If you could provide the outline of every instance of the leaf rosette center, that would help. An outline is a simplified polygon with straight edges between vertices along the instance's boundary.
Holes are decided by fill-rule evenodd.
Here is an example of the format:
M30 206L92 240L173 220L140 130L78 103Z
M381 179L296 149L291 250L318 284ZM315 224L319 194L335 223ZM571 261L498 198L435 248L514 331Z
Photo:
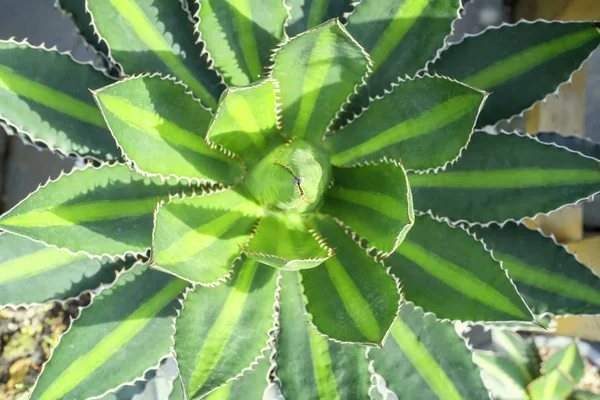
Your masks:
M324 150L312 145L306 141L299 139L293 139L289 142L275 148L262 159L250 172L247 179L247 185L250 192L257 202L267 208L301 213L314 210L320 202L323 194L329 185L331 178L331 168L329 156Z

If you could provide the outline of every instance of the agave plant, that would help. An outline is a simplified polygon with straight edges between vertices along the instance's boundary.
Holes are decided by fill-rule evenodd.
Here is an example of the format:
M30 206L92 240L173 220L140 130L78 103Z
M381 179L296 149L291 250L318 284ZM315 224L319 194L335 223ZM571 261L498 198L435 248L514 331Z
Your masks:
M522 22L491 29L450 46L444 43L461 8L459 0L364 0L359 3L289 0L201 1L153 0L60 0L58 5L72 16L81 33L105 61L104 69L76 62L66 53L13 40L0 41L0 117L14 133L54 151L89 161L89 165L49 181L1 217L0 302L14 305L66 299L93 288L92 302L62 337L33 389L32 399L96 399L142 377L165 357L175 357L181 374L171 398L259 398L270 382L288 399L359 399L378 395L371 385L381 375L390 390L408 398L480 399L488 396L470 352L450 321L500 321L534 329L535 316L547 313L591 314L600 311L599 282L563 248L522 224L523 219L589 198L600 190L600 162L578 150L576 138L563 146L522 133L494 133L494 124L518 114L564 83L600 43L595 23Z
M494 399L500 399L514 400L569 399L574 400L597 399L599 395L576 387L585 374L585 365L575 341L553 353L542 363L538 347L532 337L524 338L512 332L492 329L492 338L494 351L475 351L474 360L482 368L486 385L490 388Z

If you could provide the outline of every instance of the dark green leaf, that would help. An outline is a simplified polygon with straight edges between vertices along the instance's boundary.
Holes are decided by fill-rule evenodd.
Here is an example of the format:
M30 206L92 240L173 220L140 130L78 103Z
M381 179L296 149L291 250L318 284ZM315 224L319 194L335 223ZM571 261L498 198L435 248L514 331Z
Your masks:
M492 249L495 258L501 261L503 266L508 272L526 302L536 315L549 312L556 314L600 314L600 280L590 269L578 262L576 258L552 238L545 237L541 232L528 229L525 225L510 222L502 226L492 225L485 227L473 227L473 231Z
M176 323L175 348L177 359L187 398L198 398L222 386L229 380L237 377L261 356L267 346L268 332L273 326L273 307L276 288L277 270L248 259L236 268L232 281L214 288L196 286L195 290L187 293L183 309Z
M223 88L217 75L209 66L207 56L203 52L203 44L197 44L193 33L193 21L177 0L162 1L148 0L87 0L87 7L91 13L94 26L100 38L108 43L110 56L114 57L127 74L137 74L151 72L159 72L165 75L171 74L184 81L195 95L211 108L216 108L217 103L216 99Z
M500 222L510 219L520 219L555 210L566 204L572 204L600 192L600 165L598 161L557 146L540 142L533 136L514 133L504 133L493 135L476 131L469 146L457 163L438 173L408 175L417 210L425 211L431 210L434 214L447 217L454 221L462 221L481 224L492 221Z
M199 22L195 27L215 63L215 67L221 72L227 84L237 86L247 85L259 79L264 75L265 69L270 63L270 51L285 38L284 25L288 17L285 4L282 0L199 0L199 11L196 15Z
M465 321L500 321L513 320L524 321L533 320L533 316L502 268L483 245L463 229L425 215L417 217L413 228L405 240L387 260L386 264L390 265L392 273L399 278L403 286L403 291L407 299L442 318Z
M392 327L383 349L370 348L367 355L373 362L374 371L384 377L388 388L404 399L463 399L467 400L489 398L481 380L479 368L472 362L472 354L463 341L455 332L454 327L448 322L437 321L434 314L424 314L423 310L407 302L402 308L399 317Z
M282 272L280 299L279 332L277 337L275 359L277 366L275 373L283 395L287 398L297 400L361 399L367 398L370 382L367 360L365 356L365 347L357 345L336 343L328 340L317 332L309 323L304 307L303 295L298 272Z
M335 251L335 255L316 268L301 270L302 282L307 301L307 311L312 315L314 324L320 332L334 340L346 342L363 342L380 346L397 313L400 297L396 280L388 274L384 266L370 256L354 242L332 218L323 216L314 218L311 222L311 227L324 237L328 245Z
M185 87L159 75L147 75L126 79L94 92L94 96L103 114L125 157L134 162L137 168L151 174L198 180L205 180L227 184L233 184L240 180L244 172L241 162L210 146L204 140L212 114L202 107L198 101L187 92Z
M291 36L297 35L318 25L333 18L338 18L343 17L344 13L352 10L352 0L286 0L285 3L289 9L290 18L287 23L286 31Z
M39 400L70 399L80 399L99 396L121 384L132 381L143 375L145 370L156 366L161 357L168 355L173 345L173 319L176 314L177 296L185 289L187 282L167 274L151 269L144 265L140 265L121 275L113 286L94 297L91 305L81 311L81 317L76 320L62 338L58 347L53 351L50 361L46 364L31 397Z
M521 21L513 25L505 24L499 27L492 27L475 36L468 36L462 41L447 48L428 69L433 72L452 77L473 86L493 93L483 110L478 122L478 126L486 126L511 117L523 111L556 90L561 83L566 82L574 71L578 69L600 43L600 36L597 26L590 22L551 22L540 20L535 22Z
M87 89L97 89L114 81L90 64L77 63L68 53L63 54L53 49L32 46L26 42L6 41L0 39L0 119L5 121L18 132L23 133L35 142L40 142L51 149L67 154L77 154L103 160L115 160L120 154L108 130L100 112L94 105L93 98Z

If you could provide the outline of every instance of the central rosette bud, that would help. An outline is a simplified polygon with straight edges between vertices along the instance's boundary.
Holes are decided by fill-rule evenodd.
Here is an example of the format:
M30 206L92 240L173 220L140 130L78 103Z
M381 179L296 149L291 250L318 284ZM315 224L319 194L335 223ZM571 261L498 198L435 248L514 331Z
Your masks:
M322 195L330 182L331 174L331 167L328 154L322 149L300 139L293 140L274 149L251 170L247 179L248 189L258 202L268 208L274 208L282 210L292 210L298 212L310 211L318 205Z

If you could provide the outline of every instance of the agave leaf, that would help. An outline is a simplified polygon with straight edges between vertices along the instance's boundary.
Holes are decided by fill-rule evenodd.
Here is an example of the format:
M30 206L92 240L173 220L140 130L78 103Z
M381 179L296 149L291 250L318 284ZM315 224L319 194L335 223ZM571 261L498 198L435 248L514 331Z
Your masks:
M425 169L443 166L458 157L460 152L467 146L476 120L487 94L446 78L427 76L402 82L395 86L392 92L380 99L372 101L362 114L337 133L326 137L325 145L332 153L331 159L334 166L350 165L366 161L376 161L385 157L401 161L408 169Z
M487 392L481 380L479 368L472 362L472 355L461 338L457 336L453 326L447 321L437 321L434 314L424 314L423 310L410 303L406 303L402 308L382 349L370 348L367 356L372 360L374 371L383 376L389 389L405 399L481 399L488 398Z
M352 240L331 217L314 217L310 225L325 238L328 245L334 249L335 255L327 260L319 267L300 271L304 290L307 301L307 308L317 329L323 334L334 340L346 342L357 342L381 345L384 338L397 313L400 297L396 281L386 270L383 265L371 257Z
M434 214L445 216L454 221L462 221L471 224L481 224L493 221L499 222L511 219L520 219L555 210L566 204L571 204L590 197L600 191L600 162L552 144L546 144L529 135L503 133L494 135L476 131L468 148L457 163L436 174L410 174L409 180L417 209L424 211L431 210Z
M55 7L59 9L61 12L70 17L77 29L89 46L91 46L102 58L105 62L111 73L118 77L122 74L122 70L114 64L114 60L109 59L109 50L106 42L99 39L94 30L91 15L87 12L85 0L55 0Z
M285 3L289 10L290 17L287 23L286 32L291 36L297 35L333 18L340 18L346 13L352 10L352 0L286 0Z
M239 264L231 281L216 288L196 286L195 290L187 293L183 309L176 323L175 346L177 359L187 398L201 397L223 385L228 381L235 378L261 358L263 350L267 347L268 332L273 326L273 308L277 276L277 270L248 259Z
M501 227L494 225L484 227L473 227L473 231L492 249L495 258L501 261L514 281L524 299L536 315L549 312L556 314L600 314L600 279L588 268L583 265L563 247L552 238L545 237L540 231L532 231L522 224L506 223Z
M262 214L262 210L251 200L243 189L237 188L215 193L207 193L197 197L179 199L175 198L169 203L158 208L154 227L152 265L190 281L203 284L210 284L225 277L231 269L234 261L240 254L240 247L249 241L251 232Z
M553 370L559 370L572 378L572 384L575 385L583 378L585 366L582 358L578 350L577 344L574 342L555 353L546 360L541 369L542 374L548 374Z
M261 78L264 74L265 68L269 63L271 49L285 38L284 24L288 16L283 0L199 0L199 11L196 15L198 21L195 28L215 63L215 67L220 71L228 85L240 86L247 85Z
M393 274L401 280L405 296L411 301L442 318L465 321L533 321L531 313L502 268L485 247L467 232L459 227L454 227L426 215L417 217L415 224L407 238L387 260Z
M292 398L296 400L328 399L354 399L367 398L370 382L367 360L365 356L365 346L342 344L327 340L310 325L305 312L301 285L298 272L282 272L280 300L279 331L276 342L275 360L277 364L275 371L276 379L285 398Z
M501 329L491 329L492 341L498 352L515 362L518 367L525 382L529 382L540 376L541 358L537 347L532 337L527 338L523 338L517 333Z
M137 74L149 72L159 72L165 75L173 75L185 82L194 94L210 108L216 108L217 103L216 99L223 88L217 75L209 66L206 55L201 56L203 48L202 44L196 44L193 33L193 22L178 1L132 0L86 0L87 9L91 14L95 29L100 39L106 41L109 48L109 56L115 58L127 74Z
M238 88L229 88L223 94L217 111L207 134L207 141L219 145L241 157L249 169L259 161L272 149L283 142L278 125L276 107L276 96L277 86L275 80L263 80L250 86Z
M355 90L368 73L371 63L367 54L347 32L338 20L332 20L293 38L278 47L273 57L271 76L279 81L280 91L278 95L281 103L283 130L287 138L298 137L313 143L320 144L322 137L345 101Z
M474 362L482 369L484 382L494 396L494 399L505 400L530 400L526 388L530 381L523 375L522 368L512 359L497 355L491 352L475 351L473 355Z
M250 399L262 399L264 392L267 386L269 370L271 365L269 358L265 358L259 359L258 364L254 365L252 370L248 370L244 372L243 376L236 380L230 381L226 385L219 388L209 394L205 400L227 400Z
M119 151L109 133L98 109L94 107L93 99L87 88L97 89L114 81L90 64L77 63L68 53L59 53L55 48L49 49L42 46L37 47L25 42L0 40L0 118L17 131L27 136L34 142L42 143L52 150L57 150L66 155L73 154L104 160L113 160L119 157Z
M279 213L268 213L261 219L256 233L248 245L242 248L243 252L249 257L268 265L285 270L297 270L316 267L333 255L333 250L325 245L322 239L309 230L303 217L298 214L287 214Z
M130 259L123 261L112 262L108 260L90 259L85 254L73 255L66 251L50 247L23 237L3 232L0 236L0 305L15 305L47 302L53 300L63 300L77 296L84 291L96 289L103 284L109 284L114 280L116 271L122 268L131 266L134 260Z
M499 27L492 27L475 36L468 36L462 41L448 47L428 69L437 73L455 78L470 85L493 93L483 110L478 122L478 126L491 125L501 120L509 118L523 111L556 90L560 84L569 80L572 73L578 69L600 43L600 34L596 25L590 22L550 22L541 20L532 22L528 21L520 21L514 25L504 24Z
M351 227L356 233L369 242L369 246L374 247L385 255L393 252L404 239L414 222L414 212L409 184L402 165L394 162L383 162L378 164L360 166L352 168L333 168L334 185L326 192L321 212L332 216Z
M574 388L573 385L566 374L561 371L556 369L530 383L528 387L529 397L532 400L562 400L567 399Z
M69 250L74 253L81 252L97 256L115 256L127 253L144 253L150 248L153 222L153 212L159 201L167 197L170 191L176 192L182 188L140 175L121 164L104 165L99 168L88 167L81 170L76 169L41 187L6 213L0 219L0 227L5 230Z
M134 162L137 168L151 174L198 180L205 180L227 184L233 184L242 177L244 171L241 162L210 146L204 140L212 114L205 109L186 91L186 87L158 75L129 78L94 92L94 96L110 129L122 150L125 157Z
M390 89L390 85L407 76L413 76L425 66L426 62L432 59L443 45L445 37L450 34L452 21L458 18L458 12L461 7L461 0L385 0L381 1L365 0L356 5L356 9L348 18L347 29L359 43L368 51L373 61L374 74L370 78L367 84L369 97L384 95L384 91Z
M176 313L177 297L185 289L187 282L167 274L151 269L144 265L140 265L119 276L115 284L94 297L91 305L81 311L81 315L61 338L59 346L53 351L51 358L45 366L31 397L41 400L62 398L79 399L98 396L118 386L144 375L145 370L156 367L160 358L171 352L173 329L172 323Z
M168 400L186 400L184 394L183 381L182 383L181 376L178 375L173 382L173 389L170 395L169 396Z

